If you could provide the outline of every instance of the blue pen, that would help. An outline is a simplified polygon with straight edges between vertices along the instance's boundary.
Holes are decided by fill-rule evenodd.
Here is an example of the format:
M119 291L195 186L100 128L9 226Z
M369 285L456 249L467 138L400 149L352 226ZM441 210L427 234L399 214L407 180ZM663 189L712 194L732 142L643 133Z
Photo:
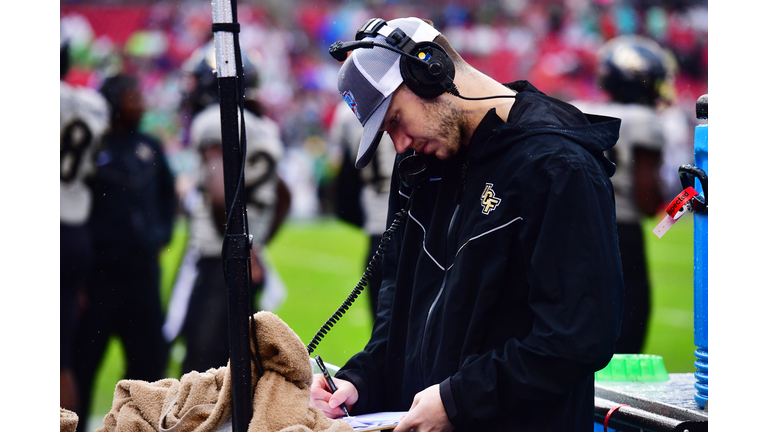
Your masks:
M333 393L337 392L337 389L329 373L319 355L315 355L315 359L326 381ZM347 408L344 402L340 406L343 411L348 418L350 416Z

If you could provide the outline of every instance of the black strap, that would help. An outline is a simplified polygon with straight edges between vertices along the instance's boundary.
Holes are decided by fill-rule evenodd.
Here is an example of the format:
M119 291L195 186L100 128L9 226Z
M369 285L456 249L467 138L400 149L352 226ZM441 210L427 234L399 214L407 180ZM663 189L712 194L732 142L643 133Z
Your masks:
M360 27L356 33L355 40L359 41L367 37L374 37L378 34L378 30L385 26L387 24L386 21L380 18L372 18L367 21Z
M240 33L240 23L212 23L212 32L221 32Z

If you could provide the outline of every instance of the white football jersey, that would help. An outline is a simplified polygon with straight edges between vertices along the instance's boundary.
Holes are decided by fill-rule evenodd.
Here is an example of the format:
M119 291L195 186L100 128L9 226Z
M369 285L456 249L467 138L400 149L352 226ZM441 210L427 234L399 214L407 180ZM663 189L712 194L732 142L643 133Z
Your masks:
M659 114L653 107L633 104L606 103L602 104L576 101L571 103L585 113L621 118L619 138L614 148L608 151L609 158L616 163L616 171L611 179L614 186L616 206L616 214L618 222L632 223L640 221L642 216L635 203L633 182L634 174L633 152L635 148L644 148L650 150L662 151L666 141L663 122Z
M253 235L254 247L264 246L275 215L277 200L277 165L283 154L283 145L280 137L278 124L265 117L258 117L245 110L244 114L246 130L246 157L244 175L249 234ZM201 160L197 191L201 193L199 199L195 200L190 211L190 247L200 252L201 256L221 256L222 238L214 224L211 203L205 189L206 170L210 169ZM208 146L221 144L220 106L215 103L197 114L190 125L190 145L198 151Z
M61 81L60 92L60 203L60 223L71 225L80 225L85 223L89 217L91 206L91 193L84 181L94 170L93 158L94 149L109 126L109 107L102 95L91 89L71 86Z

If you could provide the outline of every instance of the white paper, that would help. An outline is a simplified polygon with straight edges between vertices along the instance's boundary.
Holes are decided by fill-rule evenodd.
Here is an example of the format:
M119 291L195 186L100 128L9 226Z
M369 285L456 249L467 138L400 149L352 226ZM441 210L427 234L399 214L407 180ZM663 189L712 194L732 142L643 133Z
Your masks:
M380 428L384 428L389 426L393 428L398 424L402 416L404 416L407 412L382 412L346 417L340 419L351 425L355 431L359 431L374 430Z

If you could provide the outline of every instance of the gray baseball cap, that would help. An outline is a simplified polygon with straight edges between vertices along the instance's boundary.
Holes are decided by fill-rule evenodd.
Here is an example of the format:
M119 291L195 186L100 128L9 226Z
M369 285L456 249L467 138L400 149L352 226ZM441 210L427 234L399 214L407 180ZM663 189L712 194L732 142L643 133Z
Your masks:
M355 48L344 62L338 74L338 89L343 98L358 118L364 129L358 150L355 166L360 170L370 162L383 134L380 129L392 98L393 93L403 81L399 65L401 55L385 48ZM431 25L419 18L410 17L391 20L378 32L387 34L398 27L415 42L433 41L440 33ZM375 38L367 37L363 39L386 45L385 35L379 34Z

